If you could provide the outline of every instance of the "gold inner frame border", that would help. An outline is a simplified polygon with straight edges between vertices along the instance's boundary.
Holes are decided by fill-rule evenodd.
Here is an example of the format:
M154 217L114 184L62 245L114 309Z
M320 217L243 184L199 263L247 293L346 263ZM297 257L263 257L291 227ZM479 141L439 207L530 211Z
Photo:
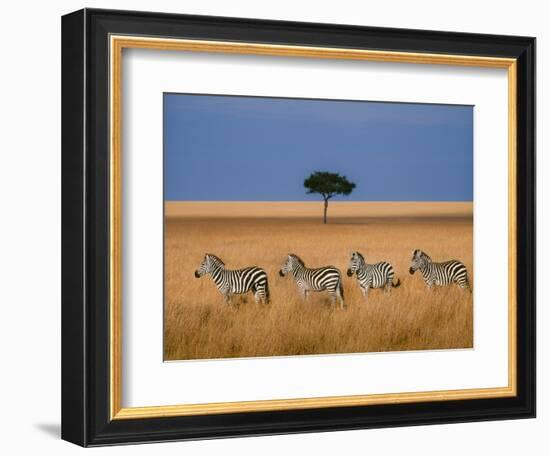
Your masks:
M325 47L262 44L239 42L197 40L111 35L109 44L110 60L110 117L109 121L110 131L110 286L109 306L110 322L110 415L112 420L119 419L153 418L247 412L290 410L337 407L491 398L514 397L517 393L517 291L516 287L517 241L516 201L517 163L517 59L476 56L384 51ZM122 321L122 192L121 134L122 118L122 51L129 48L168 51L187 51L217 53L244 54L326 59L351 60L479 67L508 69L508 174L509 192L508 201L508 385L504 387L418 392L265 400L253 401L171 405L167 406L122 407L122 339L121 335Z

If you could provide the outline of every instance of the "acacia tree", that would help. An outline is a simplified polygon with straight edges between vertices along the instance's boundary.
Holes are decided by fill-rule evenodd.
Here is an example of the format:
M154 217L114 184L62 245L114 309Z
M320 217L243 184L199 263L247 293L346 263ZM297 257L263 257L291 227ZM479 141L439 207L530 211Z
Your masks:
M304 180L304 187L308 189L307 194L319 194L323 197L324 203L324 224L327 224L327 216L328 200L337 195L349 195L356 186L356 184L347 180L347 178L336 173L324 172L314 172L309 177Z

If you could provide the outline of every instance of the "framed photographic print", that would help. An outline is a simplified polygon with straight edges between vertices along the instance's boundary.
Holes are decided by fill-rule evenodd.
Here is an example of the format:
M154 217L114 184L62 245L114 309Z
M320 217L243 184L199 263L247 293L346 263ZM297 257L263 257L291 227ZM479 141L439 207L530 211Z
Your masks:
M62 438L82 446L535 417L535 128L535 38L86 9L62 17L63 270L62 275Z

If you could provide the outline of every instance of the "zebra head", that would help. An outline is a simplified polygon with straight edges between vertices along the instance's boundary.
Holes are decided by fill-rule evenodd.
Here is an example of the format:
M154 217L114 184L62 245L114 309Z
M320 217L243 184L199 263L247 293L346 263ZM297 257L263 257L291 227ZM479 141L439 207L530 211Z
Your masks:
M211 254L205 254L204 258L199 267L194 273L196 278L199 278L206 274L212 273L216 268L223 267L224 265L223 261L216 256Z
M364 266L365 262L364 258L362 254L356 251L351 254L351 256L347 272L348 277L352 277L354 273L356 273Z
M424 252L422 250L416 249L413 254L411 261L411 267L409 268L409 272L411 275L415 273L416 270L424 268L427 264L431 262L431 258Z
M289 254L286 260L283 264L279 272L279 276L283 277L290 272L294 271L300 267L304 267L304 263L297 255L293 254Z

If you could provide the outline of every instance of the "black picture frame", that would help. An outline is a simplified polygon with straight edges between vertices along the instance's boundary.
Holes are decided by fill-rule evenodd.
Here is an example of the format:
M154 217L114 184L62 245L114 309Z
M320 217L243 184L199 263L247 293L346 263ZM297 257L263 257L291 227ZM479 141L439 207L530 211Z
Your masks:
M488 35L199 16L89 9L84 9L62 17L62 438L81 446L324 431L523 418L535 417L535 39L528 37ZM517 221L517 312L517 395L512 397L277 411L119 420L110 420L109 345L109 57L108 39L111 34L235 41L292 45L517 58Z

